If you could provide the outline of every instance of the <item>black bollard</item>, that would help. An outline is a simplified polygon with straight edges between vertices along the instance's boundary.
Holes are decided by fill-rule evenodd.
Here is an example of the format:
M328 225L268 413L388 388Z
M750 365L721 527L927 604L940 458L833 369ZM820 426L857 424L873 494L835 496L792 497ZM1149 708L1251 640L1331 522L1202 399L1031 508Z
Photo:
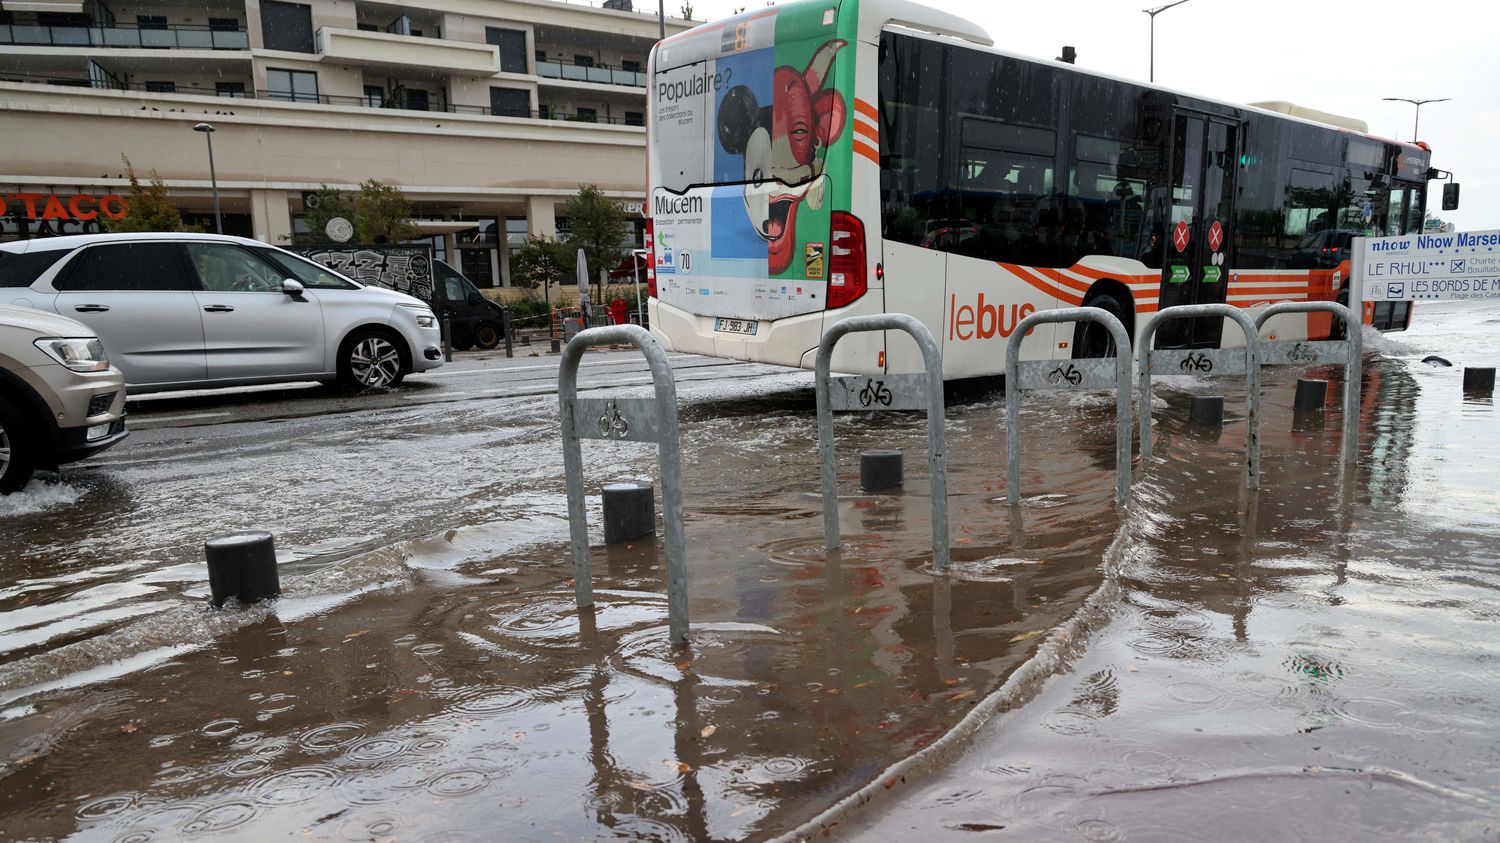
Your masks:
M631 481L607 484L602 487L604 538L606 544L620 544L655 533L654 491L651 482Z
M451 319L446 314L443 318L441 326L441 332L443 344L443 351L445 362L452 362L453 357Z
M903 482L903 460L901 451L877 449L860 451L860 485L866 491L874 491L901 486Z
M262 531L250 531L243 533L218 537L208 540L205 545L212 602L216 608L221 607L231 597L237 598L242 604L280 595L279 580L272 533Z
M1216 395L1192 395L1190 405L1190 418L1193 423L1208 426L1217 427L1223 425L1224 409L1224 397Z
M561 348L561 344L559 339L555 337L550 339L551 353L560 353Z
M505 351L506 358L513 358L513 334L514 332L511 312L509 308L502 309L502 329L504 337Z
M1321 410L1325 407L1328 389L1328 381L1323 379L1299 378L1297 384L1294 402L1294 410L1299 412Z
M1483 395L1493 393L1495 381L1495 367L1484 368L1465 367L1463 378L1463 393Z

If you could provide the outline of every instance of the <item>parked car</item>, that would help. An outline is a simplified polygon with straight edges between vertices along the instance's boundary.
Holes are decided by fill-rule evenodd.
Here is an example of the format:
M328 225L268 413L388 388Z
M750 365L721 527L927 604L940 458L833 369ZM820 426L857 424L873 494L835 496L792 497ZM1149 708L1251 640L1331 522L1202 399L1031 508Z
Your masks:
M124 418L125 392L122 372L111 365L96 334L81 322L34 309L0 305L0 496L23 488L37 468L56 468L112 446L127 435Z
M0 302L29 306L79 319L96 331L133 393L192 388L306 380L337 381L356 388L395 386L408 374L442 366L438 321L428 305L400 292L365 286L285 250L253 240L227 236L173 233L80 235L0 244Z
M478 288L459 271L441 260L434 260L435 279L443 288L446 299L443 315L450 320L453 348L464 351L476 346L482 349L493 349L504 340L504 307L484 296Z

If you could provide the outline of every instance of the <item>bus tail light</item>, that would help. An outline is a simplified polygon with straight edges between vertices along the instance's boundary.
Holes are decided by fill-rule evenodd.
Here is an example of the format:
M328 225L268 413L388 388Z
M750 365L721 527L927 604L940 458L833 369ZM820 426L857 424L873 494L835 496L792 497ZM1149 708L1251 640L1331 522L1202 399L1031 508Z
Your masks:
M865 238L863 225L857 217L846 212L834 211L831 216L829 279L827 290L827 305L829 309L844 307L861 297L867 291Z
M647 217L645 221L645 229L647 266L645 271L647 282L648 297L657 299L657 283L655 270L656 260L653 218Z

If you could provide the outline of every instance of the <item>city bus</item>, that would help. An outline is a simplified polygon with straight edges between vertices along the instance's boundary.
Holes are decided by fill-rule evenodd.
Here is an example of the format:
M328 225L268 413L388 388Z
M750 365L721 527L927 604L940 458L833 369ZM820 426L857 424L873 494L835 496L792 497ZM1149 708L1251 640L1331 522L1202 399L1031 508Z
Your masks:
M1236 105L1000 51L981 28L959 17L903 0L799 0L703 25L660 42L651 54L648 137L649 323L658 340L675 351L812 368L822 333L838 320L858 315L904 312L922 320L941 347L945 379L1003 374L1007 340L1025 315L1050 308L1093 305L1116 314L1132 338L1163 307L1216 302L1252 309L1283 301L1346 300L1352 238L1416 232L1423 225L1430 159L1428 147L1370 136L1361 122L1280 102ZM923 370L917 346L900 332L850 334L837 346L832 368L859 375ZM1113 355L1111 339L1096 326L1060 324L1037 326L1020 343L1025 360ZM1228 320L1204 318L1169 322L1157 333L1159 347L1218 347L1244 343ZM1327 314L1275 316L1266 331L1280 339L1325 338L1343 329ZM1398 303L1365 306L1362 320L1384 331L1405 328L1410 308Z

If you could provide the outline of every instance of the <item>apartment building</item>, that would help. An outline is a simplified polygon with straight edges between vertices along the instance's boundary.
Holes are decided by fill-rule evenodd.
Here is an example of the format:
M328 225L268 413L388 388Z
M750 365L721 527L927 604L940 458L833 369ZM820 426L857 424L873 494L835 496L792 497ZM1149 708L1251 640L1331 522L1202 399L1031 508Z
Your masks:
M100 218L123 212L124 154L142 176L155 170L185 214L213 228L209 139L226 232L284 243L301 228L307 194L324 184L352 190L368 178L396 184L411 198L418 226L479 285L508 283L508 252L531 234L558 234L558 207L583 183L595 183L636 217L644 203L646 61L660 29L655 7L634 11L629 0L402 0L0 0L0 169L0 240L99 230ZM668 35L694 23L668 17ZM193 129L203 121L214 126L211 136Z

